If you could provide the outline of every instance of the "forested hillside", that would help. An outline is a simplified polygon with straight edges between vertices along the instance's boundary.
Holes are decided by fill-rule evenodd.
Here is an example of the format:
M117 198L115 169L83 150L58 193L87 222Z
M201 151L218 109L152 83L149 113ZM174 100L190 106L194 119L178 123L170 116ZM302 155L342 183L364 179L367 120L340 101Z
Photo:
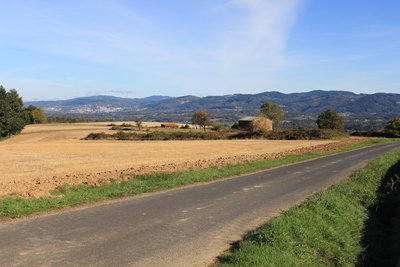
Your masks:
M242 116L253 115L257 113L261 104L265 102L273 102L281 105L285 111L285 125L290 127L305 126L313 126L317 115L328 108L334 110L344 117L346 122L346 129L381 129L386 122L400 114L400 94L377 93L373 94L359 94L343 91L325 91L320 90L311 92L286 94L278 92L265 92L257 94L240 94L200 97L190 95L178 97L154 96L141 99L133 99L104 96L85 97L62 101L49 101L31 102L25 103L41 107L51 116L59 116L66 115L84 118L95 118L132 119L138 117L148 120L188 122L196 109L204 109L208 111L213 119L225 123L230 123Z

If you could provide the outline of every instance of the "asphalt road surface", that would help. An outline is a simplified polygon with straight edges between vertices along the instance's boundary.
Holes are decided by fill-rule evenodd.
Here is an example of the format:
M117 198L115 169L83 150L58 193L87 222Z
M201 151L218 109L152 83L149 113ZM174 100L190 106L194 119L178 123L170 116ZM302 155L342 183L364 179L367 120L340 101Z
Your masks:
M229 248L230 243L240 239L244 233L252 229L288 208L300 202L312 193L320 190L346 177L353 171L378 155L400 146L400 143L378 145L336 155L326 157L203 185L187 187L84 208L33 218L0 223L0 266L204 266L210 264L220 253Z

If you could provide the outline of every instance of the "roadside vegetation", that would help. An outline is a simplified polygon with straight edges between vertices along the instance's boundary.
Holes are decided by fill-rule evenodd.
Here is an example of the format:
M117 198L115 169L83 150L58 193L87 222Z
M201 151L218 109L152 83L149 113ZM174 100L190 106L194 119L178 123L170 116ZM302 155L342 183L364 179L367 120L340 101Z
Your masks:
M76 186L65 186L53 192L51 197L38 198L34 199L30 198L23 198L15 196L8 196L0 199L0 218L15 218L39 212L43 212L51 210L76 206L105 200L137 195L138 194L172 188L202 182L208 182L227 177L234 176L279 166L297 162L335 153L347 151L379 143L391 141L388 139L375 139L346 146L339 149L327 152L315 152L288 156L273 160L263 160L251 161L246 163L196 170L192 170L177 172L137 176L127 181L121 182L111 182L107 185L95 186L84 185Z
M327 190L316 194L303 204L288 211L256 230L250 233L229 252L220 257L219 266L396 266L400 259L398 252L400 251L400 234L398 230L400 226L400 148L381 156L353 174L349 179L331 187Z

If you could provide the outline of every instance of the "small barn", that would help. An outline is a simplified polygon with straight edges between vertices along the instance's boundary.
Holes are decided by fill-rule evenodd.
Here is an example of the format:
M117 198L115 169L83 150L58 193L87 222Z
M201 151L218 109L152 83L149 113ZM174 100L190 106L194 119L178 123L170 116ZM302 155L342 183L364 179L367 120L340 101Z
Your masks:
M178 124L170 123L162 123L161 126L163 128L179 128L179 125Z
M240 129L241 129L253 131L260 131L258 130L270 131L273 129L271 120L264 117L251 116L247 116L240 119L239 118L238 125Z

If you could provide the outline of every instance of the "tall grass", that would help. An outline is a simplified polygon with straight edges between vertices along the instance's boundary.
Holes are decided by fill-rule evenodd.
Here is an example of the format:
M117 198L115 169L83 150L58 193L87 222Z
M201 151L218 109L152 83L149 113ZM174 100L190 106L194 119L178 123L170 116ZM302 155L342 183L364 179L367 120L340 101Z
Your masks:
M248 234L237 246L233 251L221 256L219 266L364 266L394 266L399 258L398 250L400 246L400 235L398 230L400 226L400 210L399 206L400 198L398 190L392 198L392 203L387 207L391 207L390 216L386 215L386 222L377 220L377 210L381 210L384 203L382 197L386 199L388 194L392 194L399 184L400 162L400 148L377 158L364 168L353 174L350 179L333 186L326 191L316 194L303 204L288 211L256 230ZM370 237L376 238L372 243Z

